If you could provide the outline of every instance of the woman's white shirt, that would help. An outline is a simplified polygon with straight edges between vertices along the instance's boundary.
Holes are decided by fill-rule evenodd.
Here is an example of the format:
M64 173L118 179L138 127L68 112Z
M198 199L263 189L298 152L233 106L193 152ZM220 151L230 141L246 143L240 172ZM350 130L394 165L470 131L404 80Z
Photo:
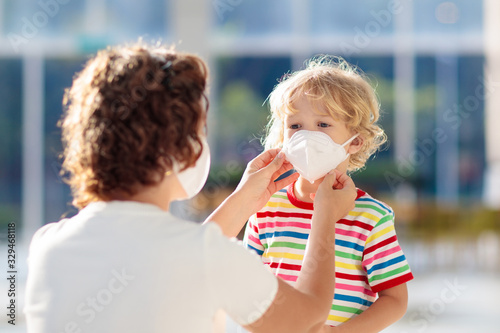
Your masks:
M181 220L153 205L135 202L113 201L91 203L72 218L49 224L40 229L33 238L30 248L25 311L29 333L140 332L210 332L214 314L220 308L241 325L250 324L259 318L268 308L276 295L278 286L277 279L262 263L257 255L249 252L234 240L226 239L215 222L203 225Z

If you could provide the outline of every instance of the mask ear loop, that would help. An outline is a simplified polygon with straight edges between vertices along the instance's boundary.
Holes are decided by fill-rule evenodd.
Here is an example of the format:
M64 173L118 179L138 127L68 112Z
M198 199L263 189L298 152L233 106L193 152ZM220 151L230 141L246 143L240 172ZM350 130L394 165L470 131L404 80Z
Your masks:
M351 142L357 137L359 136L359 133L356 134L345 142L346 143L342 144L342 147L344 147Z
M356 134L345 142L342 146L343 147L344 147L351 142L357 137L359 136L359 133ZM345 157L344 161L349 158L350 154L350 153L347 152L346 155L346 159Z

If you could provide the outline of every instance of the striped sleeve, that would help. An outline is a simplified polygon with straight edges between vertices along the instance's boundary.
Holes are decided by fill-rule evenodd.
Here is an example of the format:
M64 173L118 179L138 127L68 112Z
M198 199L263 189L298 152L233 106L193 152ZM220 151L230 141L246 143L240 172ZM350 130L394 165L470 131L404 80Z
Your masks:
M398 242L394 226L394 215L392 211L381 217L372 230L366 240L362 264L367 273L369 284L373 292L378 292L401 284L413 279L413 276L405 256Z
M262 256L264 252L264 247L261 242L259 236L259 231L258 226L256 220L256 215L252 215L249 220L246 226L243 242L244 246L250 249L255 251L258 255Z

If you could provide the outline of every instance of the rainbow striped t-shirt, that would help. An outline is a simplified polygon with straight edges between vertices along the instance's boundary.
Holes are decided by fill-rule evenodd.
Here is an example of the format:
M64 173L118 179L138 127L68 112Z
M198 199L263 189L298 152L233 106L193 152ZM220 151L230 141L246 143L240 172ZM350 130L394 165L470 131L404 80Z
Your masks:
M413 279L409 266L398 242L394 226L394 213L390 207L358 189L358 193L355 203L355 208L336 224L335 244L336 248L336 269L335 294L326 324L333 326L337 326L362 313L377 299L377 292L399 285ZM306 245L310 233L313 205L299 200L294 196L293 184L274 194L264 208L251 217L247 225L244 240L244 244L258 253L275 274L293 285L301 268Z

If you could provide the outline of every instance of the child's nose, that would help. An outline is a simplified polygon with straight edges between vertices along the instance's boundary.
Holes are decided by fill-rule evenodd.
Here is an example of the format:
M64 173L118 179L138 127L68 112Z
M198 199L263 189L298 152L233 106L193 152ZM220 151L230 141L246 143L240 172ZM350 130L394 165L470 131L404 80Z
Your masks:
M302 130L315 131L319 131L319 128L313 124L306 124L300 129Z

